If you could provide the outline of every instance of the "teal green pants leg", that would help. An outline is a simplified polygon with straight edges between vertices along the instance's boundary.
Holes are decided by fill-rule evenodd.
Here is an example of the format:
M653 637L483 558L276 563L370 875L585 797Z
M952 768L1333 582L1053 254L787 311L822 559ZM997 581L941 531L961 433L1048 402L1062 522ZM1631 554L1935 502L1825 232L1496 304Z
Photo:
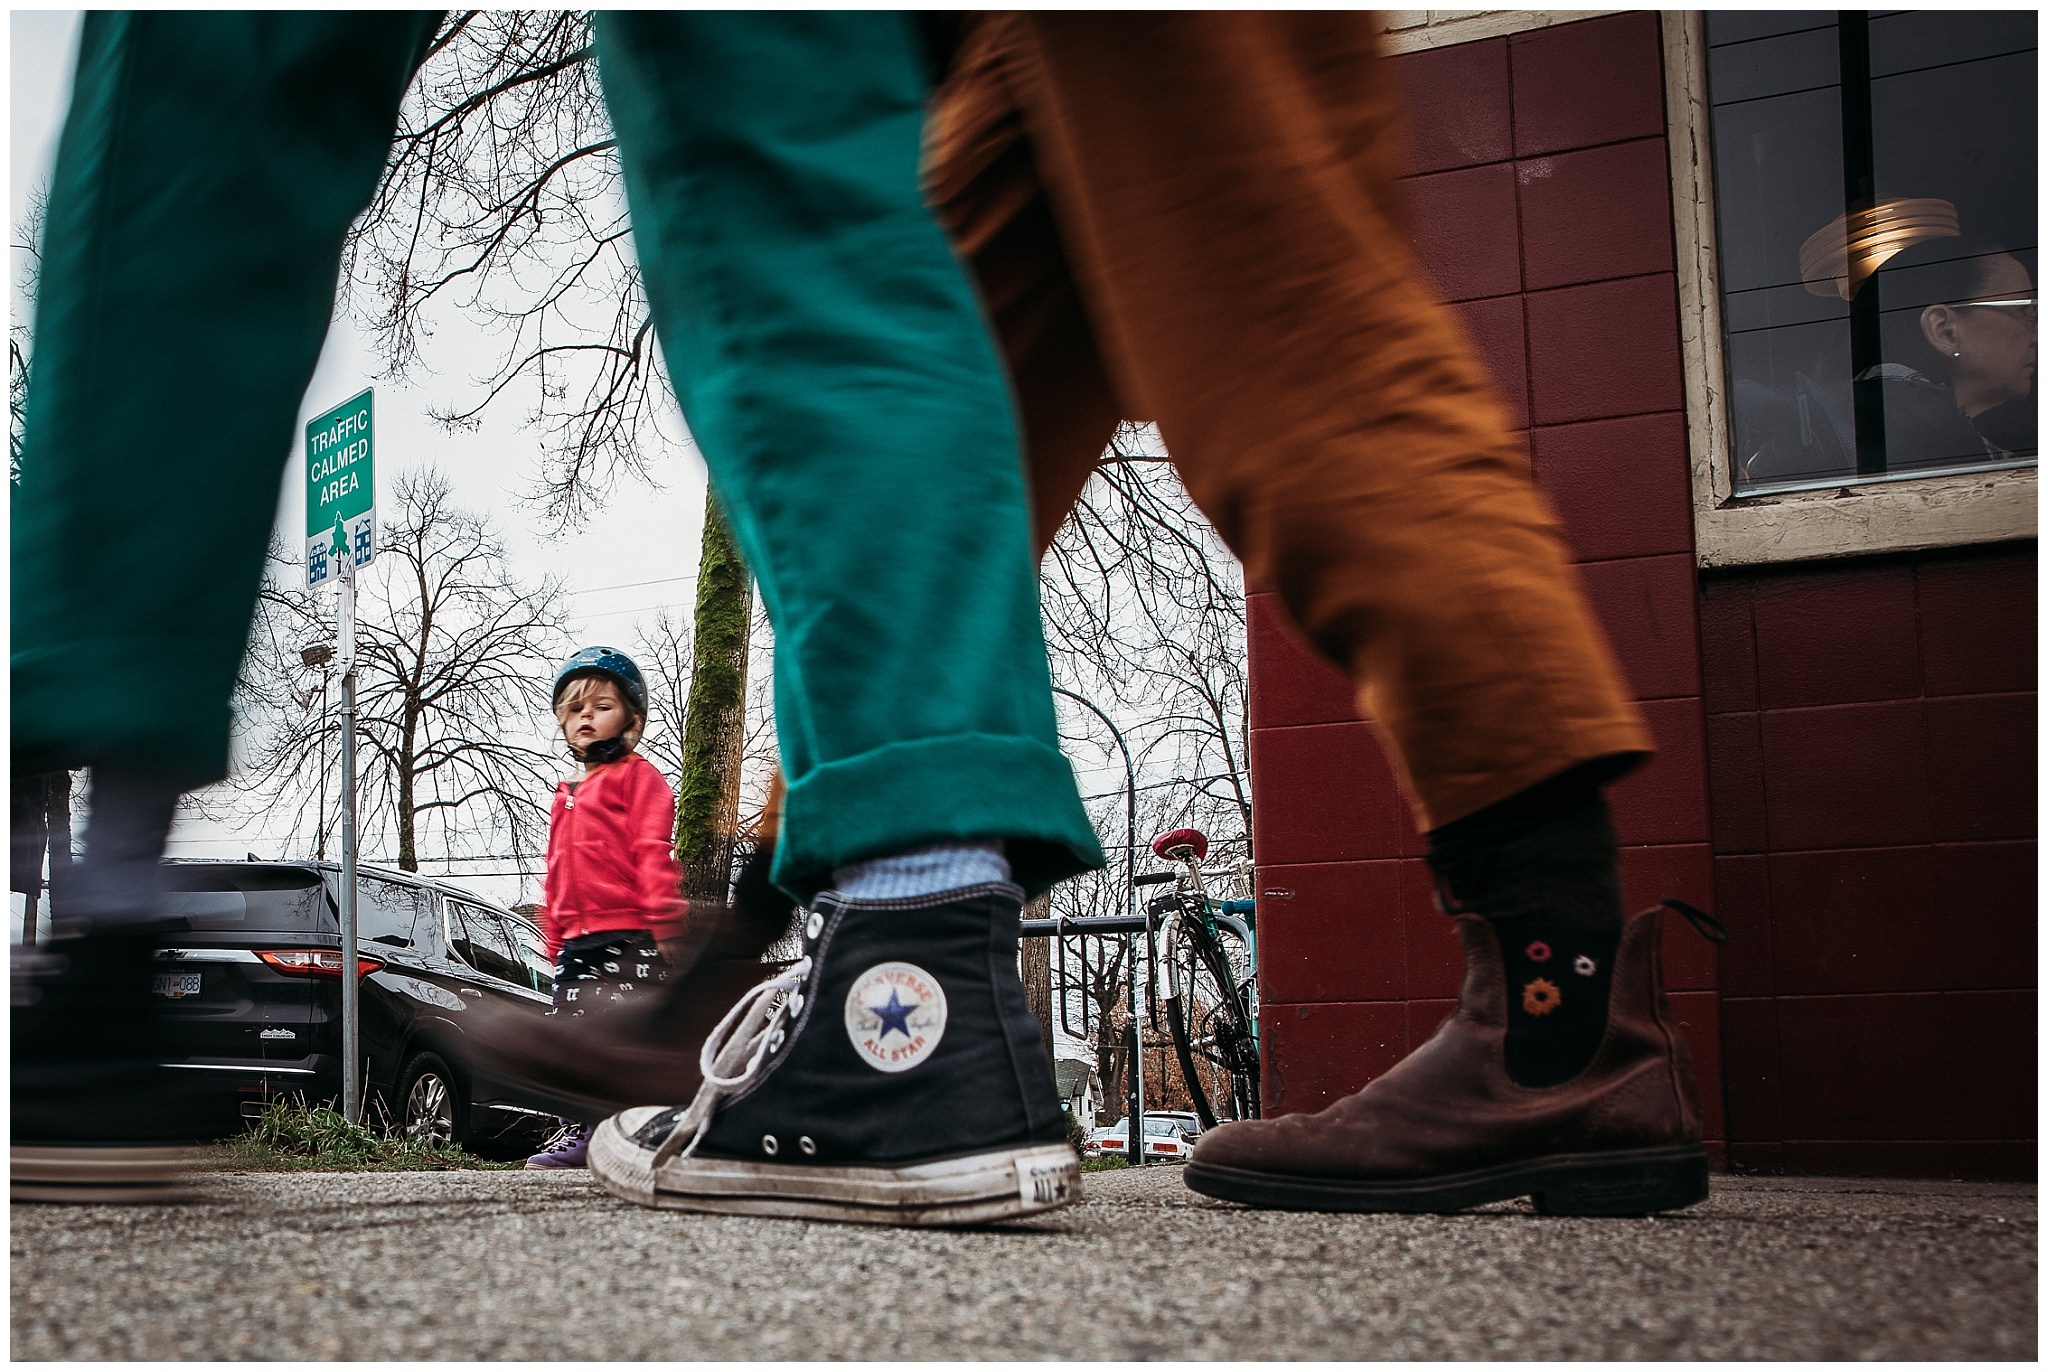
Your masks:
M1033 892L1102 859L1055 732L1017 434L998 356L962 269L918 193L917 164L927 77L911 21L898 13L732 14L630 12L600 16L599 53L606 96L619 137L638 252L664 353L686 416L775 625L777 732L788 786L774 876L801 896L816 892L836 865L950 839L1002 839L1019 882Z
M898 15L632 14L604 19L604 61L652 303L681 398L777 625L777 700L789 793L778 869L786 885L814 891L837 864L951 838L1003 838L1018 876L1033 890L1101 859L1054 734L1015 431L998 363L966 281L916 191L924 78L910 22ZM231 695L298 408L325 335L343 232L373 193L405 84L434 27L433 14L155 13L89 15L48 211L22 475L13 503L13 747L18 772L113 761L195 786L224 774Z
M189 787L225 775L232 685L242 655L284 467L295 451L295 417L328 327L344 230L372 195L387 154L403 90L436 24L433 14L91 12L85 17L73 94L49 193L21 472L11 505L12 749L17 773L113 762Z

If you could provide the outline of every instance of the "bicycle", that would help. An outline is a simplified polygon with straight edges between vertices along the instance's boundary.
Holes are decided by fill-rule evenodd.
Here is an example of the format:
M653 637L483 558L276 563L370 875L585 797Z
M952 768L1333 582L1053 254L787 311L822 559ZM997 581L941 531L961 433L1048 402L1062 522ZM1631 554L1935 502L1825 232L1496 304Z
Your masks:
M1132 876L1135 888L1173 883L1175 891L1149 902L1143 914L1026 919L1020 922L1020 936L1052 938L1057 952L1055 997L1060 1028L1072 1036L1078 1031L1067 1020L1072 980L1066 972L1066 940L1071 937L1127 937L1133 966L1138 961L1137 935L1145 935L1146 1001L1155 1029L1159 1003L1167 1005L1167 1029L1200 1126L1204 1131L1222 1120L1259 1117L1256 983L1255 902L1249 899L1210 900L1201 863L1209 851L1206 837L1194 829L1178 829L1158 837L1151 845L1155 854L1188 869ZM1142 1115L1141 1053L1132 1051L1131 1110ZM1136 975L1125 984L1134 1044L1138 1013ZM1089 1038L1089 1003L1084 997L1079 1037ZM1166 969L1164 993L1156 991L1162 961ZM1142 1160L1136 1142L1129 1149L1133 1164ZM1210 1100L1213 1094L1226 1108L1220 1117Z
M1222 1120L1259 1117L1259 1054L1256 997L1255 901L1248 899L1214 900L1208 896L1202 863L1208 854L1208 839L1198 830L1182 828L1158 836L1150 846L1160 859L1183 864L1184 872L1149 873L1133 879L1139 885L1174 884L1175 890L1148 903L1147 916L1160 916L1159 957L1165 968L1165 989L1158 999L1165 1004L1167 1026L1190 1098L1204 1131ZM1213 1092L1229 1112L1219 1117L1209 1098ZM1234 939L1240 952L1235 959L1227 940Z

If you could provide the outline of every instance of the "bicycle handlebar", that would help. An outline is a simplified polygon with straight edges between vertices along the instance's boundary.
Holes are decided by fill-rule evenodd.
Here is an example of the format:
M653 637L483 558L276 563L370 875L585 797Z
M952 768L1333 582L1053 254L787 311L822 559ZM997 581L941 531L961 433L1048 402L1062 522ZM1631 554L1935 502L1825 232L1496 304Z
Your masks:
M1170 871L1143 874L1136 876L1132 879L1134 885L1139 886L1161 885L1172 882L1178 879L1179 873Z

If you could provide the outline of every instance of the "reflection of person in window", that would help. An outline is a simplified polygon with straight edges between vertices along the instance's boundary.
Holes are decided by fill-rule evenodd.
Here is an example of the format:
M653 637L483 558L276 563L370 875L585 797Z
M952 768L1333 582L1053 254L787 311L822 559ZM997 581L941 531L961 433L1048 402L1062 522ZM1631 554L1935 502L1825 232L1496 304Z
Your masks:
M1884 364L1873 371L1884 380L1888 464L1893 467L2002 459L2035 455L2036 314L2032 276L2021 260L1994 244L1967 236L1922 240L1887 260L1878 274L1884 309Z

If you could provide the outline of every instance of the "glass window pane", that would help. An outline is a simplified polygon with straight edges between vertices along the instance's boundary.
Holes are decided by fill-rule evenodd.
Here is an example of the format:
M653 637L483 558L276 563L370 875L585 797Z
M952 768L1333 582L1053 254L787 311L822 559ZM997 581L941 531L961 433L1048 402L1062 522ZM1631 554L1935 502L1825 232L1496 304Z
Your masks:
M538 929L522 920L514 919L506 921L514 937L532 989L542 993L550 993L552 989L554 965L547 955L545 939Z
M360 940L386 943L396 947L414 947L424 938L419 927L428 908L429 896L419 888L372 878L358 877L358 936Z
M2029 465L2035 460L2035 253L2037 232L2034 15L2024 12L1728 12L1706 16L1719 254L1738 494L1806 483L1867 480L1939 470Z
M517 949L493 912L464 902L450 900L451 931L455 936L455 953L466 963L480 972L515 984L528 985L531 979Z

